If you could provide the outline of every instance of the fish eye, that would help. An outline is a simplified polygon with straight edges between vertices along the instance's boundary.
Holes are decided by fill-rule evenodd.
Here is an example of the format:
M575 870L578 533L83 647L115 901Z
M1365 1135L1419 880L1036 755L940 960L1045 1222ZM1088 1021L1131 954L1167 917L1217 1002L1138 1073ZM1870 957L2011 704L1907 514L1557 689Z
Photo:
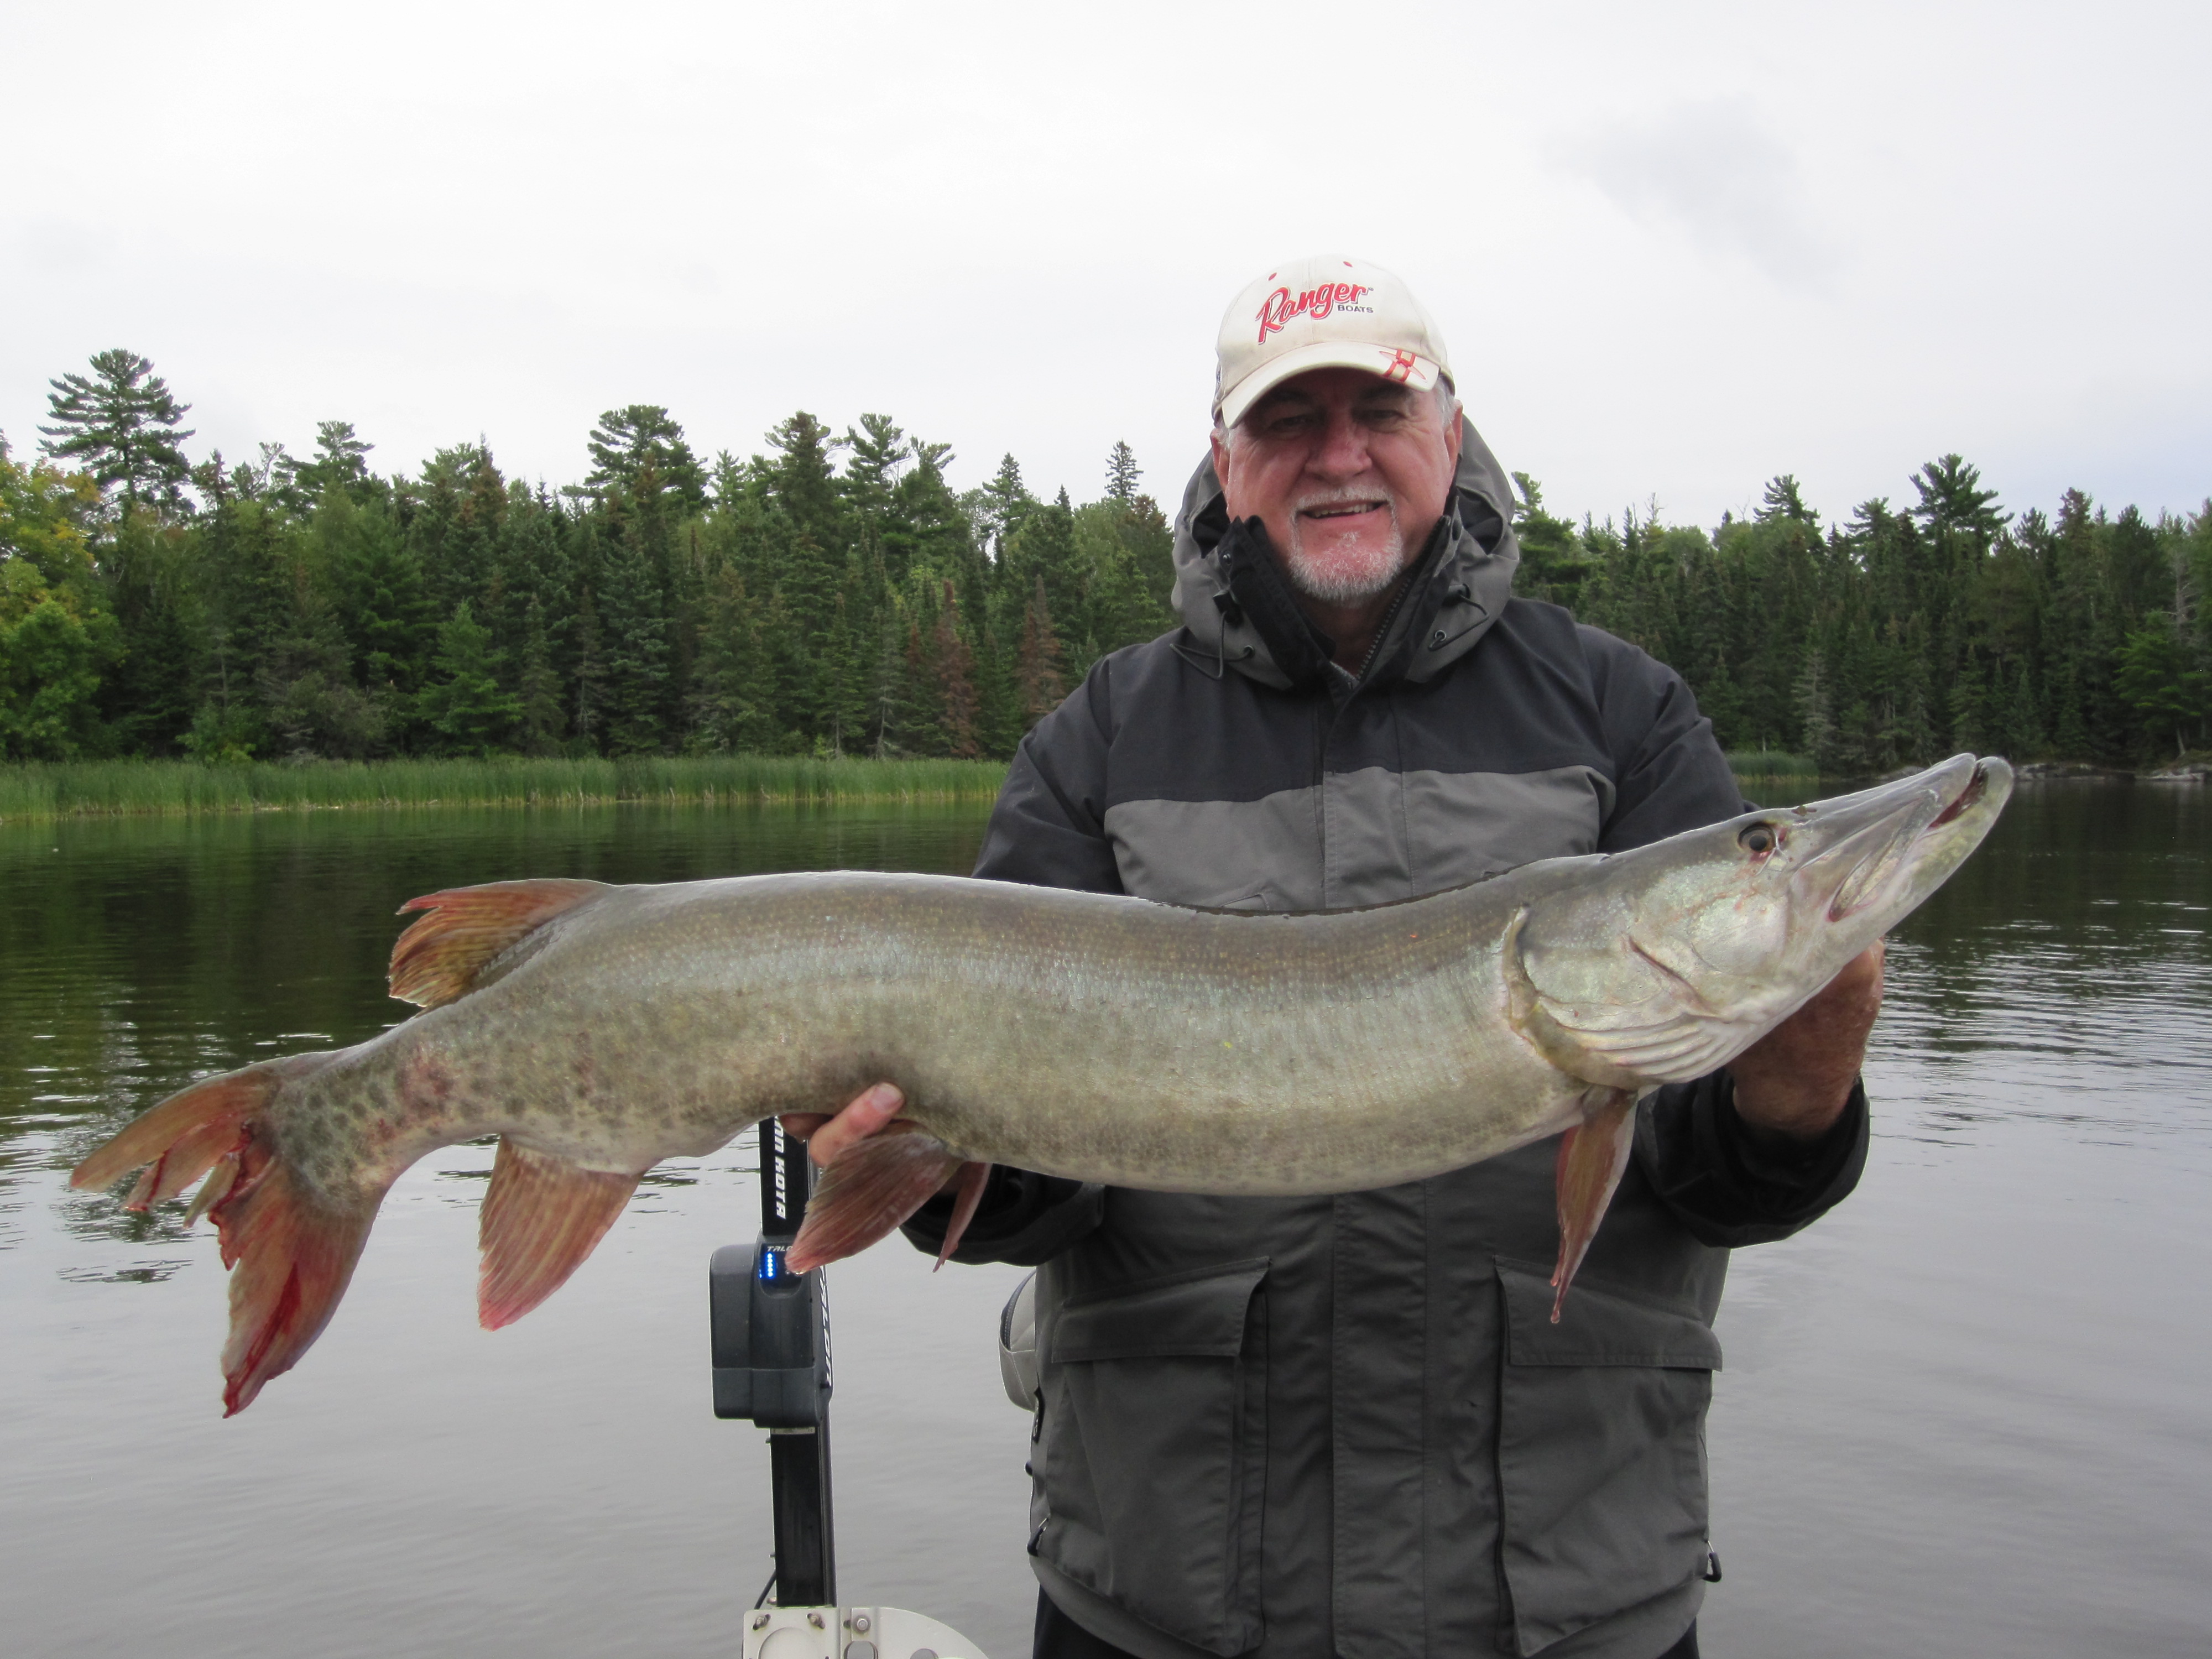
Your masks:
M1781 827L1763 821L1748 825L1739 833L1739 844L1755 857L1763 858L1775 851L1782 843L1783 833Z

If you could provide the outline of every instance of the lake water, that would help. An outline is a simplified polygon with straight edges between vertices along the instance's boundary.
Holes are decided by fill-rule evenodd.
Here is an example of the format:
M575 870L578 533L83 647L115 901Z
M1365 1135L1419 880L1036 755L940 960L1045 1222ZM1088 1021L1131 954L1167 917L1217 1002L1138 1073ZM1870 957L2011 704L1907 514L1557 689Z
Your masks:
M980 810L609 811L277 816L0 827L0 1645L11 1654L264 1656L726 1655L769 1568L764 1437L710 1416L704 1285L708 1255L757 1226L747 1147L662 1169L571 1285L515 1328L486 1334L473 1322L474 1224L490 1151L457 1147L425 1160L394 1189L339 1315L308 1358L237 1420L218 1416L224 1285L210 1233L64 1188L65 1170L119 1122L192 1077L288 1050L358 1042L404 1012L381 994L396 905L434 888L527 873L641 880L833 866L965 870L981 836ZM1807 1235L1738 1256L1719 1325L1727 1355L1711 1424L1715 1540L1726 1568L1702 1626L1711 1655L2170 1656L2212 1650L2212 820L2202 788L2073 782L2027 786L1984 852L1900 932L1868 1079L1877 1106L1875 1152L1859 1194ZM991 1340L1014 1269L946 1270L894 1246L835 1268L836 1513L844 1596L930 1612L1004 1659L1024 1655L1033 1590L1023 1555L1027 1419L1001 1396Z

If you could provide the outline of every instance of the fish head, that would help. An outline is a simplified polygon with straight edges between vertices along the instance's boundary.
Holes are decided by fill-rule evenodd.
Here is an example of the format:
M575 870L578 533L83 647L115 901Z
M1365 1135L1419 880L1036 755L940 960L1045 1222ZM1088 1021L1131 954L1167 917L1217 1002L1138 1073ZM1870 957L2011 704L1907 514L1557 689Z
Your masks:
M1865 791L1796 807L1764 810L1605 859L1585 880L1562 884L1522 908L1505 943L1505 977L1514 1024L1563 1070L1617 1088L1691 1079L1724 1064L1789 1016L1942 884L1989 832L2011 792L2012 771L2002 759L1960 755L1914 775Z

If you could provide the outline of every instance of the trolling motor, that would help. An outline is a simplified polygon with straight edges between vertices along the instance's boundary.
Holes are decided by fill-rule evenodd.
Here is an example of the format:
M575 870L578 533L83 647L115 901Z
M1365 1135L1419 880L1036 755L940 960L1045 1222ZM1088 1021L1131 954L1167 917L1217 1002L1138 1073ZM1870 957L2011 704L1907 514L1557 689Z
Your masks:
M718 1418L750 1421L769 1432L774 1525L774 1574L744 1621L743 1659L984 1659L976 1645L936 1620L895 1607L839 1607L836 1586L829 1419L832 1385L828 1307L823 1270L793 1273L785 1257L798 1232L811 1188L811 1166L803 1145L771 1116L760 1128L761 1237L752 1246L730 1245L714 1251L709 1270L714 1411Z

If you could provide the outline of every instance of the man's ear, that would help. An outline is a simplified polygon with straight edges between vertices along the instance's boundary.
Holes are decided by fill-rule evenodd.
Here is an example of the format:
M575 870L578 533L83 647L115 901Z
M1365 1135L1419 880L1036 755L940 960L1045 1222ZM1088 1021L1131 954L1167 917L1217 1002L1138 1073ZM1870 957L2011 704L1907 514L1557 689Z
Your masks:
M1463 410L1455 414L1449 423L1446 436L1448 453L1455 475L1462 451L1463 434L1466 429L1467 419Z
M1231 448L1224 428L1217 425L1210 436L1211 453L1215 476L1223 490L1224 502L1232 502L1231 465ZM1230 508L1232 518L1237 516L1232 504Z

